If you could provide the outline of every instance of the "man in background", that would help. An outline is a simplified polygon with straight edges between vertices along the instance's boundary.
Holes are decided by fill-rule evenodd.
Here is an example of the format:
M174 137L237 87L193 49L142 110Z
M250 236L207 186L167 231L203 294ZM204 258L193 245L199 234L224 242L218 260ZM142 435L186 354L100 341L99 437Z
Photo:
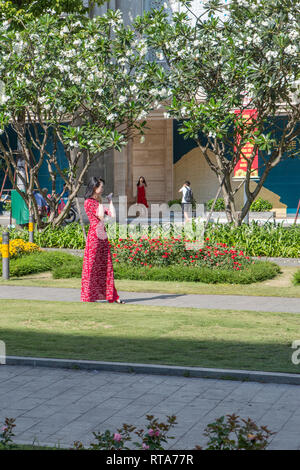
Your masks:
M190 187L190 182L186 180L182 187L179 191L177 191L182 193L182 198L181 202L182 212L184 216L185 222L189 222L190 220L188 214L188 210L190 205L192 205L193 199L193 195L192 191Z

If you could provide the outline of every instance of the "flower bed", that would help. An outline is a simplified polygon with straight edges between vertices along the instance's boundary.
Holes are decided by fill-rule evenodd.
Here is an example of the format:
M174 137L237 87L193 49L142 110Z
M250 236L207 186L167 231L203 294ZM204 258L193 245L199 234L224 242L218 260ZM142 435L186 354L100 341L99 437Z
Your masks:
M9 245L9 254L11 258L15 258L21 255L35 252L40 251L40 249L38 245L34 243L27 242L20 238L10 240ZM0 246L1 254L2 256L3 247L2 242L2 238L0 238Z
M254 262L240 250L230 247L223 243L210 244L207 237L203 245L198 241L184 240L177 238L154 239L143 237L139 240L131 239L121 239L117 242L110 242L111 250L115 263L119 263L123 265L129 265L139 267L161 267L174 265L206 267L217 269L243 270Z

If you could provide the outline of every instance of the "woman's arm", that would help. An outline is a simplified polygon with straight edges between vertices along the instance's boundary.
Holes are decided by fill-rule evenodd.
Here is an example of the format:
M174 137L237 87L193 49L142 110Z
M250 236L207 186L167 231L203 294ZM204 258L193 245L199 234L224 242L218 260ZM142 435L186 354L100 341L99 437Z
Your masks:
M103 220L104 218L104 209L102 204L100 202L97 209L96 216L100 219L98 220Z
M109 209L110 213L110 217L115 218L116 216L115 208L114 207L113 202L114 201L110 200Z

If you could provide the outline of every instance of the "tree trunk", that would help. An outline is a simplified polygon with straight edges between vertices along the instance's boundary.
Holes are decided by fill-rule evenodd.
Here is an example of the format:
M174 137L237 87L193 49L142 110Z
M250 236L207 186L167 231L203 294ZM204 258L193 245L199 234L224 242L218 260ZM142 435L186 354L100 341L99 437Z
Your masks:
M85 241L86 241L87 237L84 224L81 210L79 202L78 197L76 197L75 200L78 213L80 222L82 229Z

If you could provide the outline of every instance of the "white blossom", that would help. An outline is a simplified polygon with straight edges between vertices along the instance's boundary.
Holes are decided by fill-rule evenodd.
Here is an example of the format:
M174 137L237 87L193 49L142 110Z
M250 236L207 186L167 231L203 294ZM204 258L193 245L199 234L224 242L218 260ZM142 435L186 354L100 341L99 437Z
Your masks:
M296 39L299 35L298 31L294 30L295 31L291 31L289 34L289 38L292 40Z
M147 115L148 113L146 111L142 111L138 116L137 119L140 120L144 119Z
M70 147L78 148L79 146L78 142L76 141L70 141L69 144Z
M297 56L297 47L294 45L289 45L289 46L285 48L285 53L290 55Z
M138 91L138 87L135 85L131 86L129 87L131 88L129 88L132 93L136 93Z
M7 30L9 26L10 22L9 24L9 21L4 21L1 26L3 28L1 29Z
M117 114L113 113L112 113L108 115L107 118L108 121L115 121L117 117Z
M64 34L68 34L70 32L67 26L63 26L65 27L61 30L60 35L62 36Z
M278 51L269 51L266 53L266 57L268 61L272 59L270 58L277 58L278 56Z
M140 49L140 55L141 57L146 55L148 53L148 49L147 46L144 46L144 47Z

